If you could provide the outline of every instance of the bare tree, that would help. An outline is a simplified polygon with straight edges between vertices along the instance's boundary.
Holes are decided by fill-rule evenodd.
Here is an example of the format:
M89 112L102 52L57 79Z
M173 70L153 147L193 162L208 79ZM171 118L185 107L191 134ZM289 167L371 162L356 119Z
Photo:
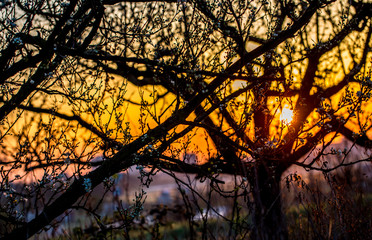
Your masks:
M371 157L350 162L345 161L350 149L329 152L325 149L340 135L367 149L371 148L370 132L371 126L370 97L372 86L370 64L372 3L360 1L206 1L202 0L188 1L119 1L113 0L91 1L41 1L1 1L1 35L0 80L2 95L0 111L2 148L1 173L1 220L8 224L1 239L19 239L31 237L74 208L86 208L86 201L92 197L91 190L102 183L110 185L110 177L131 167L155 169L192 173L211 179L211 185L217 189L224 183L218 179L220 173L236 175L249 182L249 193L254 199L254 219L249 235L256 239L288 239L285 217L282 212L280 184L285 170L294 164L308 169L327 172L339 167L363 161L371 161ZM182 142L186 136L202 129L213 146L214 155L198 165L183 161L183 157L192 146L189 142ZM339 154L344 160L330 169L323 161L328 154ZM35 217L28 222L20 212L22 204L35 209ZM293 119L280 118L285 110L293 112ZM14 189L14 183L21 184L22 188ZM186 151L178 148L180 141ZM321 150L314 151L320 144ZM310 154L316 155L309 161ZM139 88L139 94L132 90Z

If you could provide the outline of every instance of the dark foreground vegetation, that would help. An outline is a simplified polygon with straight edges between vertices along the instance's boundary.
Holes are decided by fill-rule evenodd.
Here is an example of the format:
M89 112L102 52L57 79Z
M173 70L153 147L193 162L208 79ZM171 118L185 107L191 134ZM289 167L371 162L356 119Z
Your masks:
M49 230L47 234L38 235L35 239L248 239L252 238L253 216L249 209L244 207L244 203L240 203L242 207L237 215L233 217L232 201L217 194L210 200L208 214L206 214L206 209L197 209L204 203L189 203L194 211L188 212L184 203L180 198L182 194L178 193L173 197L174 201L170 202L161 194L156 200L143 202L141 213L133 219L127 220L131 213L129 209L118 209L112 208L118 199L112 196L105 199L103 206L111 206L97 211L106 215L98 222L89 220L89 215L84 211L80 211L81 215L75 215L67 221L63 221L55 228ZM369 239L372 229L372 195L371 180L368 173L372 167L368 165L347 168L336 174L327 174L315 176L308 174L301 175L293 174L291 180L282 185L284 207L283 211L286 216L289 239ZM351 180L347 176L352 173L360 176ZM148 194L149 198L155 194ZM202 216L199 211L205 212ZM205 190L199 193L207 193ZM190 200L193 195L189 194Z

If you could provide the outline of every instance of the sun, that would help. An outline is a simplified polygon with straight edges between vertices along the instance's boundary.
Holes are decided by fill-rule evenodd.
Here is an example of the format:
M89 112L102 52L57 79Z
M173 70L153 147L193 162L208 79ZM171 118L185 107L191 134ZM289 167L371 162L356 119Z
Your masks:
M287 107L283 107L283 108L280 115L280 121L285 124L289 124L292 121L293 117L293 110L291 110L291 109Z

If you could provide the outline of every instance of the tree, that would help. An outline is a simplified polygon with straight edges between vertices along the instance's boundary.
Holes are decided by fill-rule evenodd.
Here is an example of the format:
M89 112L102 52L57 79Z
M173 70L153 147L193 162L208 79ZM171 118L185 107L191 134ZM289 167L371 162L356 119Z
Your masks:
M351 163L343 161L335 167L328 168L323 157L330 154L341 154L345 160L350 150L327 152L326 148L340 135L361 146L371 149L370 131L371 123L369 106L372 83L369 63L372 27L371 22L372 4L361 1L203 1L151 1L46 1L2 1L1 6L1 35L0 80L2 95L2 103L0 108L2 149L1 191L2 197L1 217L9 226L2 239L18 239L30 237L52 223L58 217L77 207L84 208L85 201L92 197L91 190L103 182L110 186L110 177L135 165L145 174L151 174L157 169L191 173L210 178L213 186L222 184L217 177L222 173L238 175L247 180L254 200L254 219L250 237L257 239L286 239L288 234L280 200L282 173L292 165L297 165L309 170L330 171L338 167L372 159L357 159ZM202 128L209 141L213 143L214 155L199 164L190 164L183 161L179 141ZM22 204L36 208L36 216L27 222L18 210ZM292 109L293 120L280 120L282 109ZM140 88L139 96L129 95L135 85ZM180 141L186 152L192 147L188 142ZM313 161L305 161L311 152L317 155ZM132 112L135 105L139 105L139 114ZM144 172L144 166L153 169L150 173ZM136 124L129 124L134 114ZM25 198L32 199L32 204L25 202ZM13 189L16 182L21 188ZM321 150L314 151L320 143ZM136 136L133 128L138 128Z

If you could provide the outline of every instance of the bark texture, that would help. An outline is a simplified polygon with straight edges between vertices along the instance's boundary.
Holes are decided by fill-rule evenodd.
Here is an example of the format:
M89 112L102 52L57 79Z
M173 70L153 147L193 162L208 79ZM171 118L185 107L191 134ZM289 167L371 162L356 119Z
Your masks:
M255 181L253 187L253 191L255 203L255 214L254 218L255 228L253 234L253 239L262 240L281 240L288 239L288 233L285 216L282 210L281 195L281 191L280 184L282 172L275 164L269 164L266 162L257 162L254 173L255 175Z

